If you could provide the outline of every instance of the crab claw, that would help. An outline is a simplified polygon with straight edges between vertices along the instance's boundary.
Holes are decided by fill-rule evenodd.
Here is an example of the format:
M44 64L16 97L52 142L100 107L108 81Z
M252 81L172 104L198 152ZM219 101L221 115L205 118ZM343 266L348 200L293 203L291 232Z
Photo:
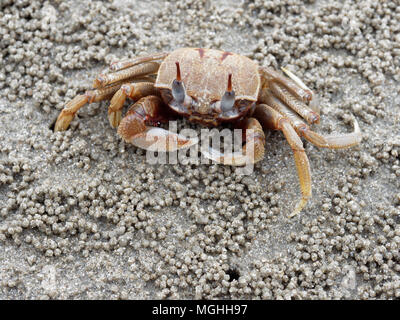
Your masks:
M224 165L239 166L243 166L250 163L254 163L254 161L252 157L246 154L241 153L243 152L238 152L222 153L219 151L210 147L211 148L205 149L207 150L202 150L202 153L206 158L216 162Z
M218 150L211 147L206 148L202 148L201 153L207 158L221 164L235 166L243 166L255 163L263 159L264 155L265 137L261 126L256 118L249 118L243 120L237 124L238 128L244 129L243 134L243 140L244 144L239 151L230 151L222 153Z
M146 96L138 101L130 108L125 116L121 121L118 127L118 133L125 141L145 150L152 151L169 152L190 147L198 143L198 137L189 138L181 134L158 127L154 127L155 124L168 121L168 116L165 112L161 99L157 96Z
M168 152L172 152L181 149L188 148L198 143L198 137L188 138L180 134L175 133L161 128L155 127L146 127L145 131L128 138L124 136L124 140L140 148L150 151Z

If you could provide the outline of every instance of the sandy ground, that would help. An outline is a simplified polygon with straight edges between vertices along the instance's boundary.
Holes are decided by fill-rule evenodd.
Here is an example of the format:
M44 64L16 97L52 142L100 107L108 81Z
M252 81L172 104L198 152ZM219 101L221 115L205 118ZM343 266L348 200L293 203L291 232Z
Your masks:
M311 299L392 299L400 297L400 126L400 1L322 1L277 0L273 1L193 0L167 1L22 1L1 0L0 8L0 299L152 299L156 298ZM313 198L296 218L287 218L300 196L292 153L282 134L277 132L267 133L266 156L248 177L237 176L231 167L212 165L187 166L183 165L152 166L145 163L145 152L120 141L114 129L109 126L106 114L107 103L95 103L82 109L68 131L54 134L50 126L67 101L90 87L92 79L113 60L149 52L168 51L183 46L217 48L244 54L263 65L278 68L286 65L321 97L321 124L314 129L324 134L352 131L352 114L358 119L364 139L359 146L343 151L320 149L304 141L312 168ZM181 120L182 127L191 125Z

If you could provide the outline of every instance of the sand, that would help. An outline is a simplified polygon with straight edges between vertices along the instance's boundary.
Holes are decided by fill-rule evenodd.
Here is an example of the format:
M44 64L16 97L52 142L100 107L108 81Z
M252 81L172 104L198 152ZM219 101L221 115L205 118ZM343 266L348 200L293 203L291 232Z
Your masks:
M394 299L400 297L400 118L400 1L306 1L286 0L264 1L211 1L205 0L155 1L18 1L2 0L0 7L0 299L277 299ZM361 145L345 150L320 149L304 141L312 170L313 196L304 210L294 218L287 218L301 195L291 150L280 131L267 133L266 155L249 176L238 176L230 166L181 164L157 166L147 164L145 152L121 141L107 119L107 103L94 103L82 109L67 131L54 133L50 126L68 100L90 88L93 78L114 60L152 52L169 51L183 46L213 48L237 52L276 69L286 65L320 96L321 123L313 129L324 134L352 131L353 116L358 120L363 136ZM180 127L201 128L181 119Z

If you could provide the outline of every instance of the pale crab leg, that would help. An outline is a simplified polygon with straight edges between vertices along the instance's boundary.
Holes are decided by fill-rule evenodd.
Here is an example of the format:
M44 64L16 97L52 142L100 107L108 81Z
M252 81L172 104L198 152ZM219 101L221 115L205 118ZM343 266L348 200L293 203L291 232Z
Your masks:
M260 67L261 74L265 77L268 82L276 82L282 85L293 94L298 98L305 103L310 102L313 98L313 94L311 90L305 90L294 81L288 78L274 70L270 68L266 67Z
M303 90L312 92L312 90L305 85L303 81L288 69L284 67L281 67L282 71L284 71L288 77L292 79L297 85L303 89Z
M110 84L123 80L131 78L138 76L142 76L152 74L157 72L160 64L156 62L147 62L142 64L137 65L118 71L110 73L102 74L98 75L96 79L93 82L93 88L103 87Z
M179 149L187 148L198 143L198 138L188 138L182 135L160 128L152 126L164 121L168 120L168 115L166 112L165 106L162 101L158 96L146 96L132 105L118 127L118 133L123 140L145 150L167 152L175 151Z
M242 139L246 142L240 151L231 152L231 151L223 153L211 147L206 146L204 150L202 148L202 154L207 158L221 164L235 166L243 166L247 164L253 164L263 159L265 146L265 136L262 128L258 120L254 118L246 118L236 124L236 128L243 130Z
M114 62L111 63L110 68L109 66L110 71L116 71L128 68L129 67L140 64L146 62L157 60L161 60L165 58L168 54L169 53L156 53L148 55L144 56L136 57L130 59L126 59Z
M299 179L302 196L295 209L289 217L292 217L298 214L305 206L307 202L311 197L312 193L311 188L311 174L309 162L303 146L303 143L288 119L283 116L271 107L265 104L261 104L256 106L253 116L257 118L261 123L263 127L275 130L281 130L284 134L293 152L298 175Z
M67 104L61 112L58 117L55 124L54 131L62 131L66 130L69 126L74 117L78 110L88 103L98 102L105 100L110 99L115 92L120 88L120 84L115 85L104 88L93 90L86 91L85 94L78 95L73 99L67 103Z
M111 100L110 105L108 111L108 116L111 126L115 128L120 124L121 119L122 109L127 98L130 98L136 101L143 97L151 95L157 95L158 93L154 86L154 82L137 82L135 83L129 83L122 85L118 91L114 95Z
M309 104L309 107L315 112L319 115L320 113L319 99L318 97L303 81L288 69L284 67L280 67L286 74L289 78L290 78L299 86L304 90L310 92L312 92L312 99Z
M320 119L320 116L304 103L295 97L281 84L272 82L269 86L269 90L283 102L296 112L301 116L310 124L318 123ZM265 90L265 87L261 94L261 102L266 102L263 94ZM270 92L267 92L266 96L270 95Z
M334 149L347 148L358 144L362 141L362 136L356 119L354 119L354 130L352 133L342 134L335 134L327 136L323 136L311 130L309 126L292 110L271 94L265 94L264 97L264 102L280 113L282 115L288 119L299 135L303 137L315 145L319 147Z

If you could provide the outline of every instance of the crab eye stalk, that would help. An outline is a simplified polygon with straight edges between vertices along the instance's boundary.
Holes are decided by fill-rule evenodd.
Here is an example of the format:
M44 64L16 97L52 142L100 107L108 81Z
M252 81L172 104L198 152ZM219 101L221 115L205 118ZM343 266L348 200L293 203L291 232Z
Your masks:
M232 74L229 74L228 79L228 85L227 90L223 96L221 100L221 108L222 112L228 112L228 111L232 110L233 107L235 102L235 93L232 89Z
M176 79L173 80L172 87L172 95L175 100L179 103L183 103L185 99L185 89L183 83L181 79L181 74L180 69L179 62L176 62L177 72L177 74Z

